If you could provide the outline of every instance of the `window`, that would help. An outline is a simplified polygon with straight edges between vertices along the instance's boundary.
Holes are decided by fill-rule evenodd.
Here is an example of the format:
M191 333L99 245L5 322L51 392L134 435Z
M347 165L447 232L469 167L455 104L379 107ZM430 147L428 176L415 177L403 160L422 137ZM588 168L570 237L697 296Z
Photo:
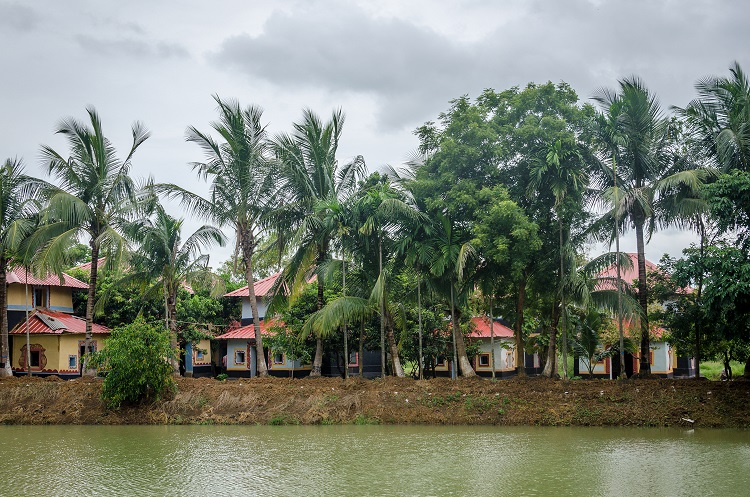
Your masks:
M245 364L246 362L246 354L244 350L236 350L235 353L235 364Z
M349 367L354 367L359 365L358 360L358 353L356 352L351 352L349 356Z
M479 359L479 365L482 366L490 366L490 362L491 362L490 358L490 354L480 354Z
M68 369L70 369L72 370L77 368L77 356L75 355L69 355L69 364Z
M30 360L32 369L33 368L39 368L40 366L40 351L38 350L32 350L30 354Z
M196 360L198 361L202 361L204 358L204 351L201 349L196 349Z
M34 307L47 307L47 288L34 288Z
M436 360L435 366L438 367L445 367L446 365L445 361L445 357L438 357Z
M280 352L275 352L273 358L273 363L275 364L282 365L286 363L285 359L284 354Z

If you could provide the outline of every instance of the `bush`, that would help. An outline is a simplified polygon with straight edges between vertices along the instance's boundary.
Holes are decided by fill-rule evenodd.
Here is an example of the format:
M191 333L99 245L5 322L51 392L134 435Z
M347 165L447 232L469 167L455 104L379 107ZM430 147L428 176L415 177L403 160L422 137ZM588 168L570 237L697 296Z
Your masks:
M169 360L175 356L170 344L170 338L168 330L161 326L149 324L139 318L133 323L114 329L103 350L94 354L92 358L92 364L105 375L102 391L102 397L110 408L118 408L123 404L129 404L158 399L162 396L174 393L176 386L172 375L173 371Z

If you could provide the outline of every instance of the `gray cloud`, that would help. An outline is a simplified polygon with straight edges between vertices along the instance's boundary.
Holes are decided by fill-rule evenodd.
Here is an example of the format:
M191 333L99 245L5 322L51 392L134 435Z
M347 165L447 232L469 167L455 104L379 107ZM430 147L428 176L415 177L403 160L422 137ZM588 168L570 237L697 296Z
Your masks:
M188 51L181 45L174 43L169 43L161 41L149 42L131 38L107 39L80 34L74 37L77 44L85 50L100 55L110 57L122 56L140 58L144 57L165 59L170 58L185 58L189 57Z
M8 4L0 4L0 25L19 32L27 32L31 31L38 25L40 18L38 14L31 8L25 5L14 3Z
M596 2L589 0L551 2L539 0L521 5L513 16L501 16L503 6L498 6L497 22L489 15L485 24L493 27L484 38L470 44L456 42L450 37L403 19L374 17L347 3L312 3L308 9L273 13L258 36L245 34L228 37L209 58L218 66L238 70L250 76L295 89L317 88L332 92L359 92L374 95L379 104L378 121L385 128L398 128L435 117L438 111L447 107L448 100L464 94L474 95L488 87L501 89L530 82L567 81L587 100L601 86L615 86L616 79L637 73L667 104L684 105L692 96L693 83L705 74L694 73L697 66L714 73L723 72L732 60L745 54L742 47L747 37L740 24L747 16L746 7L733 4L720 9L710 1L666 1Z

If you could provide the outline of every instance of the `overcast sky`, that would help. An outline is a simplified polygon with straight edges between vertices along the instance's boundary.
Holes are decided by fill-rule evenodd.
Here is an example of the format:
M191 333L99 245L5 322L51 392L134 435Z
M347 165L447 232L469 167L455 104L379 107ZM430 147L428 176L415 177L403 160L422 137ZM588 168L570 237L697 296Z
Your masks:
M686 105L694 96L693 86L700 77L725 74L734 59L750 71L749 40L750 3L728 0L621 0L515 0L255 1L193 0L171 1L133 0L124 2L37 0L0 2L0 159L22 157L30 174L47 177L39 161L39 146L44 143L65 152L65 144L53 131L62 117L85 118L85 106L94 105L102 117L105 133L123 154L127 151L131 122L142 120L153 134L135 156L133 174L137 177L153 176L158 181L175 182L200 193L208 191L186 163L203 159L197 147L183 140L188 124L207 131L217 112L211 94L261 106L272 133L288 131L307 106L326 118L334 108L342 107L347 116L339 158L363 154L370 170L402 162L418 144L411 131L447 108L450 99L466 94L473 97L486 88L500 90L530 82L567 81L585 102L601 87L614 87L620 78L638 74L658 96L664 108ZM671 231L655 235L647 250L647 257L656 262L665 251L676 257L694 236ZM231 249L215 250L213 266L227 257ZM636 250L631 235L623 243L624 250Z

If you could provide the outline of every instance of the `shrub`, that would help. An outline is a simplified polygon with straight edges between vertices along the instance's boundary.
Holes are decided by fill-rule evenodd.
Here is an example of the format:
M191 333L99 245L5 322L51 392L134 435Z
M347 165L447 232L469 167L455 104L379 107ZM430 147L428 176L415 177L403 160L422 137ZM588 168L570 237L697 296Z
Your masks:
M102 397L110 408L118 408L123 404L129 404L158 399L162 396L174 393L176 386L172 376L173 370L169 360L175 356L170 344L170 338L168 330L161 326L149 324L139 318L131 324L114 329L103 350L94 354L91 360L94 366L105 375L102 391Z

